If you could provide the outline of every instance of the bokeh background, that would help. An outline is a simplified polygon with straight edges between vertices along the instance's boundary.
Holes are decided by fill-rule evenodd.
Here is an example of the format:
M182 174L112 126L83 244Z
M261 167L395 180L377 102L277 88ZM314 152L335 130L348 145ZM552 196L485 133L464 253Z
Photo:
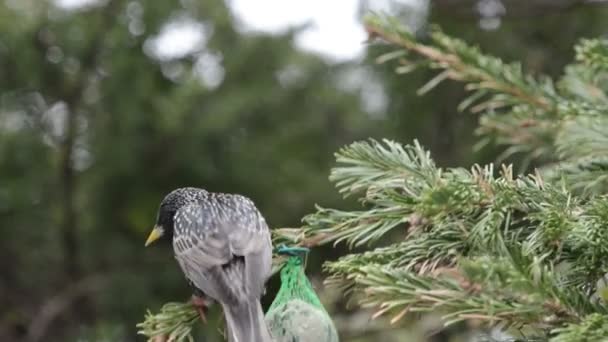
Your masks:
M608 7L600 0L367 0L313 1L247 0L231 1L209 0L0 0L0 341L143 341L134 327L148 309L157 310L165 302L186 300L190 293L167 244L144 249L142 244L155 219L158 203L167 192L179 186L198 186L214 191L242 193L254 199L272 227L298 227L302 216L313 211L315 203L343 208L354 204L342 201L327 178L336 149L357 139L385 137L408 143L415 137L431 150L441 166L462 166L495 160L501 147L474 148L476 117L455 110L464 93L461 85L447 82L422 98L415 91L433 75L423 71L400 77L388 65L376 66L373 59L383 50L363 43L366 37L359 18L369 9L397 15L424 39L425 26L438 23L447 33L462 38L508 61L520 60L529 72L556 75L573 57L572 45L580 38L607 35ZM425 335L433 341L464 340L456 333L431 334L437 322L427 319L413 320L403 328L388 328L384 321L369 321L370 313L348 304L340 293L322 288L321 262L347 252L341 248L324 247L312 252L308 271L334 318L344 341L422 341ZM196 329L199 340L220 341L216 308L208 327ZM269 283L269 294L277 290L277 278Z

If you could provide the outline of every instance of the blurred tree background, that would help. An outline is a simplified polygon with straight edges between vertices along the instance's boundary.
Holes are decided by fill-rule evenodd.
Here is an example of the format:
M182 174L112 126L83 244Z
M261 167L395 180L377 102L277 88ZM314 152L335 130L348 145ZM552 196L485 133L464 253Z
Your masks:
M429 147L440 165L458 166L494 160L501 150L497 145L474 150L476 117L457 113L455 109L464 96L461 84L443 83L429 96L417 97L416 92L432 74L424 70L406 78L397 76L388 65L374 66L374 58L384 52L371 49L364 60L338 62L296 49L294 42L300 28L277 34L244 31L227 1L214 0L153 1L149 0L83 1L81 6L65 7L54 1L2 0L0 10L0 341L136 341L135 326L147 308L156 309L166 301L187 299L190 293L169 248L142 248L162 196L175 187L190 185L217 191L242 193L254 199L272 227L294 226L319 203L328 206L338 205L339 197L327 178L335 150L351 141L367 137L390 138L406 142L416 138ZM400 14L424 35L425 24L439 23L446 32L481 46L485 51L508 60L521 60L528 71L554 75L573 58L572 46L579 38L605 36L608 11L600 1L498 1L367 1L360 1L361 11L383 8ZM350 312L337 294L322 292L346 341L361 340L380 334L367 313ZM203 32L195 47L183 53L166 53L162 34L180 27ZM309 267L315 281L320 279L318 264L344 252L326 247L314 251ZM214 321L206 329L209 341L218 340ZM268 292L278 287L274 278Z

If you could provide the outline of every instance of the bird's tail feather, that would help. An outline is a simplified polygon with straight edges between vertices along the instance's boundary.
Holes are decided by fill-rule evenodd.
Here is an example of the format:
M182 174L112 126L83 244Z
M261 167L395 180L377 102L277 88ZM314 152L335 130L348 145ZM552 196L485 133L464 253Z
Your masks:
M226 321L227 333L229 342L272 342L269 330L264 319L264 314L259 300L253 300L236 305L223 305L224 313Z

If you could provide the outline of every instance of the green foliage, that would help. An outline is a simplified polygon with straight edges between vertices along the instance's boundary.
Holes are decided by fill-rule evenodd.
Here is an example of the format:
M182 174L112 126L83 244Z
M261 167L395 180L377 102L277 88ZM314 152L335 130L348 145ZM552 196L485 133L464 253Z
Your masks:
M576 47L578 64L570 66L567 73L558 83L545 76L535 77L525 73L520 63L506 64L496 57L485 55L476 47L470 46L461 40L448 36L436 28L431 30L428 42L420 42L402 26L389 18L373 15L366 18L367 29L371 37L378 37L396 50L378 57L377 62L397 61L396 73L401 73L405 67L410 71L421 67L440 70L439 74L420 89L419 93L425 93L446 79L452 79L465 84L465 89L471 93L458 107L459 111L469 110L480 115L478 133L483 136L478 147L494 142L507 147L498 159L502 160L516 153L525 155L522 169L532 160L536 163L559 162L559 167L554 167L547 171L551 179L564 178L573 184L574 188L585 193L602 193L606 183L603 177L595 182L584 181L597 178L607 154L604 148L596 148L589 144L602 144L604 139L601 121L608 109L606 101L606 45L602 40L584 40ZM592 156L599 164L590 165ZM594 148L591 155L588 148Z
M270 223L275 227L295 222L312 206L315 198L339 199L328 187L325 175L331 163L331 152L360 135L374 134L370 120L360 106L360 94L338 87L346 66L331 67L326 60L294 48L295 31L273 34L242 32L225 1L179 1L123 0L95 1L73 9L60 6L61 1L0 1L0 196L0 293L0 340L29 340L30 326L41 320L46 324L38 340L69 340L97 333L94 324L108 322L119 325L127 339L136 339L134 327L148 308L160 308L163 301L189 298L189 290L167 246L143 249L143 241L154 220L157 207L164 194L177 187L187 185L204 187L213 191L244 193L253 198ZM153 49L155 40L169 25L191 23L205 35L200 47L182 56L157 56ZM88 291L49 317L44 314L47 303L93 273L109 281L102 292ZM216 329L210 329L203 338L212 339ZM215 71L217 78L211 83L207 76ZM219 313L212 311L210 321Z
M578 46L575 47L577 60L594 69L598 69L599 70L608 68L608 41L604 40L596 39L583 39Z
M323 239L322 242L328 242L330 238L338 243L344 239L351 245L361 245L375 240L393 228L406 221L408 212L403 210L399 201L405 199L397 197L397 192L390 196L375 196L387 191L398 188L408 192L416 193L435 180L437 170L425 151L410 147L404 148L398 144L387 141L386 146L376 143L371 145L363 143L355 143L336 154L338 161L352 167L336 168L332 171L330 178L336 182L340 191L344 196L353 195L361 191L368 191L364 203L374 205L374 209L358 212L347 212L330 209L318 208L318 213L305 217L306 227L315 227L315 234L322 235L328 235L328 239ZM404 176L409 174L418 179L422 179L421 183L404 181ZM304 227L303 235L307 235L311 232Z
M388 228L400 228L407 232L405 241L362 253L352 254L326 264L325 268L331 275L329 283L360 293L362 306L378 307L378 314L392 312L394 322L410 312L440 311L447 325L464 320L474 319L505 328L533 328L540 337L549 329L568 323L578 322L582 316L593 313L608 314L606 307L591 296L608 267L605 230L608 197L601 196L582 201L558 184L547 183L538 175L514 177L510 168L503 168L499 177L495 176L491 165L470 169L443 169L435 167L427 152L418 145L404 146L388 141L382 143L372 141L356 143L343 149L338 155L339 164L332 175L344 195L360 195L361 202L370 207L363 211L320 210L306 218L306 239L322 236L322 242L343 241L353 244L372 241L387 233ZM386 165L400 166L388 172ZM344 159L345 154L360 158ZM399 225L394 214L400 213Z
M159 313L153 314L149 311L146 315L144 322L137 324L138 333L147 336L150 341L154 341L155 337L163 337L170 341L178 342L187 341L193 342L194 340L191 334L192 326L200 319L198 313L190 303L172 303L164 304Z
M353 278L357 288L364 289L364 295L361 301L361 305L378 308L376 314L393 313L392 323L396 322L406 314L411 313L436 311L444 313L443 318L446 326L465 320L479 320L506 328L536 324L539 328L545 325L558 324L562 321L575 318L569 308L561 307L561 302L556 298L563 294L552 292L556 285L548 283L552 280L551 274L531 266L527 274L513 268L509 260L481 257L468 259L459 264L457 269L444 268L425 274L409 272L404 270L371 265L360 268ZM329 271L337 271L334 265L329 265ZM548 291L543 293L538 288Z
M551 146L554 138L552 133L556 128L554 121L560 116L556 109L561 100L551 79L546 77L534 78L524 73L520 63L505 64L498 58L482 54L478 48L469 46L461 40L446 35L435 27L430 33L430 44L420 43L400 24L387 18L373 15L366 18L367 30L372 38L378 36L399 50L378 57L377 61L384 63L395 59L399 65L396 69L396 73L402 73L404 68L410 71L420 67L440 70L439 74L418 90L418 94L425 94L446 79L452 79L465 83L466 90L472 93L457 107L461 111L468 109L475 113L482 112L486 113L480 121L479 134L494 136L498 144L512 146L505 153L504 157L516 152L524 152L536 157L548 157L552 151ZM496 111L509 114L495 115Z
M353 140L371 136L406 141L416 137L434 152L436 165L464 165L494 154L490 149L470 154L475 117L452 116L462 92L439 81L454 74L449 63L444 65L393 45L371 46L370 57L393 51L397 59L385 55L386 64L373 68L347 63L335 64L294 48L298 29L272 34L242 30L227 2L200 0L177 1L128 0L88 1L73 9L61 6L62 1L17 0L0 2L0 289L0 340L136 340L136 325L148 308L161 308L163 302L187 298L191 294L168 248L142 249L161 196L177 186L190 185L246 194L254 199L273 227L292 226L318 202L329 208L339 205L339 194L330 189L326 174L333 160L331 154ZM437 50L419 49L462 57L461 65L477 65L474 72L459 69L475 95L461 106L482 114L484 137L514 147L505 154L520 151L561 163L559 168L545 168L550 180L563 178L588 195L601 194L605 187L603 154L589 158L564 148L562 158L552 154L561 141L562 126L553 115L575 121L572 128L582 134L581 146L598 146L584 142L586 132L577 128L589 115L601 120L607 101L607 77L601 66L603 43L583 43L579 62L567 67L564 76L555 82L529 77L517 67L486 55L436 31ZM449 229L439 229L424 215L444 219L450 206L458 213L471 208L460 201L483 201L483 194L462 182L435 188L417 203L424 216L396 203L410 200L393 184L395 194L386 202L382 194L369 197L360 213L349 211L356 203L343 204L337 214L351 218L321 222L328 236L308 227L306 235L297 229L275 229L277 243L300 240L309 245L338 240L330 225L340 222L344 239L360 246L395 240L404 247L370 251L365 255L379 263L423 271L454 264L454 259L470 248L462 238L456 219ZM432 6L431 18L452 34L476 42L495 55L522 60L523 69L555 74L567 61L572 43L580 36L594 36L605 30L606 9L584 6L533 20L503 20L499 31L480 31L476 23L442 11L443 1ZM205 38L199 48L185 55L160 58L153 53L153 41L172 23L191 22L204 30ZM576 217L580 203L567 212L555 207L543 217L544 245L562 237L565 223ZM393 167L406 174L417 171L399 160L387 159L379 179L355 181L352 185L362 191L401 182ZM570 242L590 257L581 272L603 262L591 258L603 246L582 235ZM320 272L320 261L343 252L338 248L316 248L309 259L311 272ZM552 85L559 96L555 110L542 109L537 100L494 109L494 105L532 96L553 106ZM433 96L417 97L413 87L434 72L442 74L421 91L433 90ZM219 339L215 328L194 329L192 336L210 341ZM323 303L342 322L348 322L350 312L335 303ZM347 337L382 333L340 325ZM375 228L360 236L358 215L366 215ZM417 42L418 35L400 30L417 48L432 47L435 41ZM382 145L388 155L417 152L397 145ZM398 72L426 69L405 77L384 67L400 59ZM369 112L361 107L367 102L381 102L380 110ZM87 279L102 279L104 286L89 286ZM400 240L417 230L416 240ZM219 312L214 308L207 319L213 321ZM208 72L221 76L210 83ZM486 220L497 222L501 217L489 215ZM599 223L594 236L603 237ZM277 288L275 277L268 289ZM283 263L276 257L275 270Z
M584 41L577 50L580 64L571 66L562 80L555 82L546 77L537 78L527 75L519 64L505 64L500 59L483 54L478 50L433 28L426 43L419 42L394 19L370 15L365 21L370 36L389 44L394 50L378 58L379 62L398 61L397 73L417 67L440 69L440 74L422 87L420 93L424 93L448 78L464 83L473 93L460 107L480 114L480 133L508 147L503 156L516 152L524 152L528 159L542 165L541 170L526 176L516 176L511 166L503 166L496 173L493 164L470 168L439 168L418 142L404 146L390 140L358 142L343 148L336 156L337 164L330 177L343 197L357 197L362 206L361 210L343 210L318 207L317 212L304 218L305 225L295 241L304 244L345 242L351 247L376 245L372 250L354 253L325 264L325 269L330 275L328 282L355 296L363 306L376 308L376 315L391 314L393 324L412 312L439 312L446 326L463 321L477 321L501 328L512 336L533 340L575 340L574 336L586 336L592 341L604 336L603 319L608 313L602 282L608 269L608 237L605 230L608 208L605 169L608 123L606 119L605 89L600 77L591 76L588 69L601 74L603 49L598 41ZM388 235L405 240L377 246Z
M584 317L580 323L576 324L569 324L567 327L554 330L553 332L557 335L549 341L554 342L585 342L606 341L608 334L608 323L605 315L595 314L591 314L591 315Z

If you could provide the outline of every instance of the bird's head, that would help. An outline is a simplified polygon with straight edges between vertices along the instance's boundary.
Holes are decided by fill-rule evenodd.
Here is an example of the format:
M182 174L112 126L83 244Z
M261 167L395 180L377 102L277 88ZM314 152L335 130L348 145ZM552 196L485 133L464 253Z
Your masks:
M178 210L185 205L190 204L199 200L206 194L205 190L194 188L179 188L166 195L159 207L156 223L153 229L146 240L145 247L162 238L170 239L173 235L174 225L174 217L177 211Z

